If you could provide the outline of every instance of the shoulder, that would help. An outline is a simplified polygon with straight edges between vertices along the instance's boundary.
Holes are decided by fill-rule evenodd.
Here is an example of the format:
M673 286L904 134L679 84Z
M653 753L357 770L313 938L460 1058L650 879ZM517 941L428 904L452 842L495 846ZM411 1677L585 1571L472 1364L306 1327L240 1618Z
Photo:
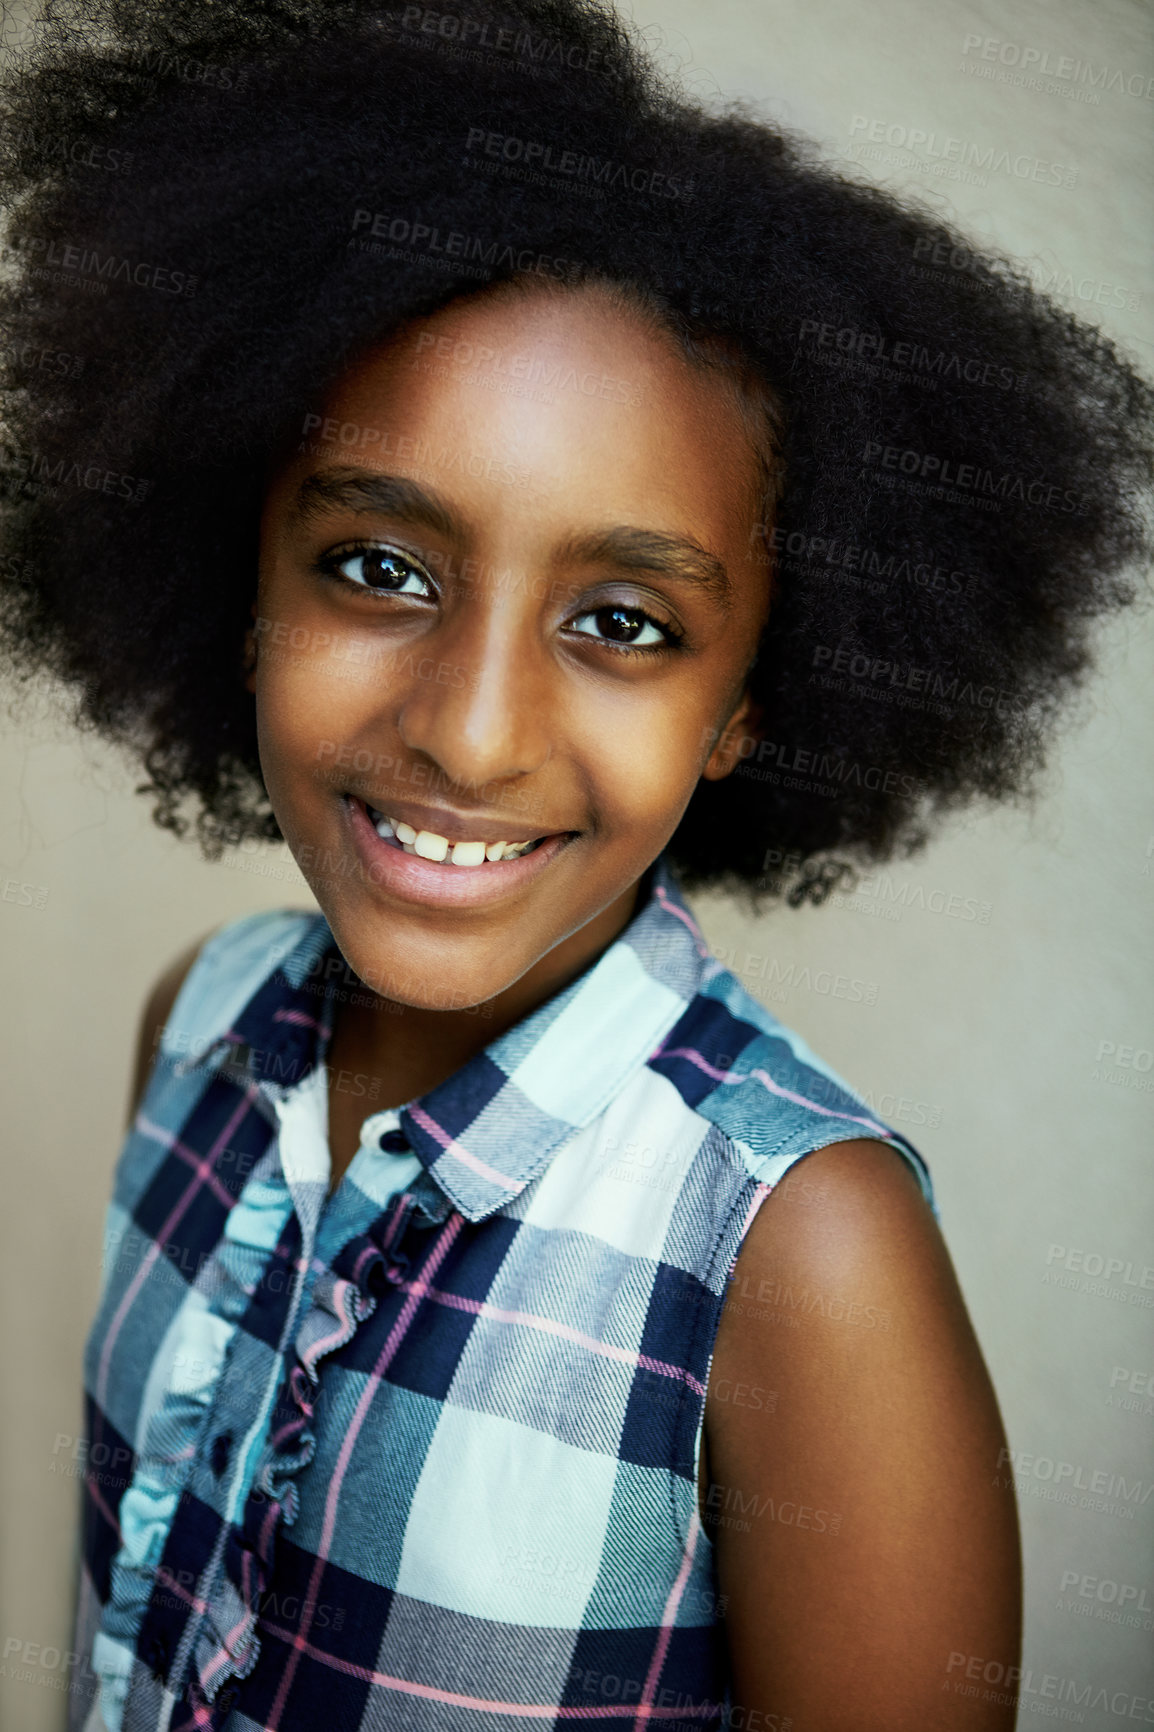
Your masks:
M760 1281L769 1276L803 1276L829 1292L868 1288L899 1305L931 1284L957 1290L942 1236L912 1164L879 1138L850 1138L823 1145L793 1164L765 1196L743 1240L738 1264Z
M935 1201L928 1169L916 1145L894 1131L806 1041L752 997L729 971L719 965L698 994L693 1006L692 1049L680 1048L683 1072L677 1080L691 1092L694 1109L722 1131L755 1182L776 1187L796 1162L829 1145L851 1141L858 1147L873 1139L895 1150L905 1161L932 1211Z
M156 1054L161 1051L173 1059L185 1055L221 1035L271 972L324 928L323 917L305 910L276 910L240 917L193 944L176 957L159 976L146 999L139 1027L129 1122L139 1107Z
M315 950L318 955L330 935L321 914L302 910L274 910L241 917L218 930L199 946L171 1005L162 1044L169 1056L181 1057L225 1033L263 981L296 953L305 971Z
M848 1139L824 1146L795 1163L763 1199L740 1245L726 1297L715 1353L721 1362L809 1378L816 1362L850 1364L872 1377L883 1364L904 1374L912 1359L926 1351L977 1352L961 1295L940 1230L910 1163L880 1139Z

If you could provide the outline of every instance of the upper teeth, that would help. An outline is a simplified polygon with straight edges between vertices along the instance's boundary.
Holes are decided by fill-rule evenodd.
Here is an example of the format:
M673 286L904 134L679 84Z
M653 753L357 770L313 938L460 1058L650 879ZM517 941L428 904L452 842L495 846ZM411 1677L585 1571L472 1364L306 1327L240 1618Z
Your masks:
M464 841L453 843L440 834L427 830L418 831L406 822L391 819L366 803L366 808L380 836L385 839L395 837L405 851L436 862L448 862L460 866L477 866L487 861L494 862L518 857L534 846L537 839L516 842L506 841Z

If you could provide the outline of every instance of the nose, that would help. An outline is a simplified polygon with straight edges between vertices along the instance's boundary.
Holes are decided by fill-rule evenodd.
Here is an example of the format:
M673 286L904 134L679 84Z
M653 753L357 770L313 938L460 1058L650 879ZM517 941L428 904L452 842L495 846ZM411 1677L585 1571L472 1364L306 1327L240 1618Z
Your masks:
M413 657L419 673L410 677L397 720L399 735L410 752L432 760L454 786L509 781L540 771L552 753L551 724L556 718L556 705L551 699L547 652L529 620L515 621L509 608L469 606L427 640L427 654Z

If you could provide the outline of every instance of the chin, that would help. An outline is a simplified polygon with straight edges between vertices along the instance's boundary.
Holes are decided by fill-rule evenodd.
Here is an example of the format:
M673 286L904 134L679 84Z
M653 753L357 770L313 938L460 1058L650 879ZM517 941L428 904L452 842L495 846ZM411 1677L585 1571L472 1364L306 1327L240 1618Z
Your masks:
M508 950L499 962L495 957L490 968L480 964L464 973L457 962L440 963L429 954L412 963L397 955L373 956L355 944L344 947L338 927L329 922L350 967L367 989L394 1005L425 1011L474 1011L487 1015L484 1006L520 976L510 973Z

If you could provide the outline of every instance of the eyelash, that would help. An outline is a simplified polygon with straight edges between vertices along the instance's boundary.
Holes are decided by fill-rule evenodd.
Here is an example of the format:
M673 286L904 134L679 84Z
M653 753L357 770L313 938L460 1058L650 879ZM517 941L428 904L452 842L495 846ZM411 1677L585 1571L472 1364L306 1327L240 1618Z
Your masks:
M434 580L420 562L396 545L382 542L356 542L333 549L320 556L315 568L321 578L358 593L399 594L405 592L384 590L347 577L339 568L351 560L375 552L387 554L409 567L413 574L432 585ZM664 634L665 640L662 644L639 645L620 643L611 639L584 632L578 635L604 645L616 653L637 656L649 656L683 647L686 635L670 621L658 617L648 610L625 603L610 602L601 607L588 609L571 617L580 620L618 609L638 617Z

